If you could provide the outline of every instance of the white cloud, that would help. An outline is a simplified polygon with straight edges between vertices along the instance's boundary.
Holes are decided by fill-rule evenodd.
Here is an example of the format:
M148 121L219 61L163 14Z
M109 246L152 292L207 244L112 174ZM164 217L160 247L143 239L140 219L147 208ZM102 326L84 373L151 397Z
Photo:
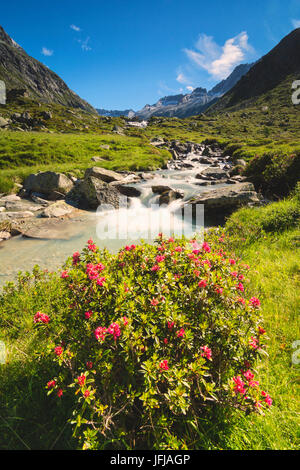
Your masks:
M189 86L187 86L186 89L191 92L193 92L194 88L195 87Z
M51 50L45 47L43 47L42 50L42 54L45 56L52 56L53 54L53 50Z
M295 29L300 27L300 20L294 19L292 19L292 24Z
M70 28L77 32L80 32L81 30L81 28L73 24L72 25L71 23Z
M243 61L248 53L253 54L254 50L248 42L248 36L245 31L232 38L228 39L222 47L217 44L214 40L213 37L201 34L195 46L196 50L186 49L184 51L190 60L199 67L204 69L215 79L223 79L227 78L234 68Z
M180 72L179 74L178 72L176 79L179 83L184 84L188 83L189 81L185 76L184 74Z

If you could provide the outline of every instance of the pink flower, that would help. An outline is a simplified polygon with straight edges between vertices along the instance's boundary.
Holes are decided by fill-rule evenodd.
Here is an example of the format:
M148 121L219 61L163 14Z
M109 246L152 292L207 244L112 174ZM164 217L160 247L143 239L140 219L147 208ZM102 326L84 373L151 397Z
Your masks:
M259 300L260 299L258 299L254 297L250 299L249 303L254 307L259 308L261 304Z
M136 246L134 245L130 245L132 246L127 245L126 247L125 245L125 250L127 251L131 251L135 250Z
M54 380L52 380L47 383L47 388L50 389L55 387L56 383L56 381Z
M85 314L85 318L88 319L92 316L93 312L89 310L90 311L86 311Z
M169 243L173 243L175 241L174 238L170 237L168 240Z
M271 407L273 402L271 398L268 394L266 394L265 401L268 406Z
M62 355L63 351L62 347L58 346L56 347L55 347L54 351L57 356L58 356Z
M266 331L264 328L260 327L258 329L258 333L259 335L263 335L267 332Z
M97 248L92 239L91 239L87 241L88 245L88 249L93 252L94 252L98 249Z
M68 278L69 276L68 271L64 270L66 271L61 272L61 278L64 279Z
M104 327L98 327L95 331L94 333L97 340L99 340L99 338L102 342L103 341L105 340L105 336L107 332L107 329Z
M88 369L92 369L93 365L93 362L89 361L86 363L86 365Z
M235 278L239 277L238 276L238 272L231 272L231 276Z
M202 351L201 356L207 358L209 360L210 360L212 356L212 352L211 349L206 346L204 346L200 348L203 352Z
M79 252L75 252L73 255L73 265L77 265L78 263L79 261L80 263L80 254Z
M176 334L178 338L183 337L185 335L185 331L182 327Z
M246 373L245 371L244 374L243 374L246 379L248 380L246 381L251 381L254 377L254 375L249 369Z
M208 252L206 253L210 253L211 251L211 249L209 245L205 242L204 242L202 246L203 251Z
M79 376L78 375L77 380L80 386L84 386L86 380L86 376L83 374Z
M151 271L156 272L160 270L160 267L158 265L154 265L151 269Z
M124 326L128 326L127 325L129 322L128 318L125 316L122 318Z
M166 258L165 255L160 255L156 256L156 262L159 263L163 262L165 259Z
M233 382L235 383L234 390L236 394L244 395L246 391L244 387L245 385L240 376L236 376L238 377L233 377Z
M84 395L85 399L86 398L90 396L90 391L88 390L86 390L83 395Z
M245 299L244 299L241 297L237 299L237 303L238 302L242 304L245 305Z
M97 285L101 287L103 287L104 283L106 282L106 278L104 277L100 277L102 278L98 278L96 282Z
M157 306L159 303L160 302L156 299L154 297L151 301L151 305L153 306Z
M168 339L166 338L164 338L164 344L167 345L168 343Z
M235 265L236 263L237 262L233 259L229 259L229 263L232 265Z
M165 371L169 370L168 362L167 360L163 360L160 364L159 366L162 372L162 370L166 370Z
M239 283L236 287L236 289L242 292L244 292L244 287L242 283Z
M259 344L258 339L252 336L251 335L251 340L250 340L249 344L254 350L255 348L255 350L259 348Z
M177 246L176 248L175 246L175 251L178 252L182 252L183 250L181 246Z
M57 395L59 398L62 397L63 393L63 391L61 388L57 391Z
M216 287L215 292L220 295L222 295L223 291L223 288Z
M118 323L112 323L107 330L108 333L113 335L114 339L115 342L120 335L121 335L121 331Z
M170 329L170 330L174 328L175 324L176 323L168 321L168 329Z
M198 285L200 288L204 288L207 287L207 281L205 280L201 280L198 284Z
M50 320L50 317L47 315L41 312L37 312L34 317L34 323L41 323L48 324Z

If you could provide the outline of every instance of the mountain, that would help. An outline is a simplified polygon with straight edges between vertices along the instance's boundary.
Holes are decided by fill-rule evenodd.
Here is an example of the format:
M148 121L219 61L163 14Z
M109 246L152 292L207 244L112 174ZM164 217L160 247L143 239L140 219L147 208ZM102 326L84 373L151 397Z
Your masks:
M278 45L274 47L271 51L254 64L247 74L243 76L239 82L212 107L212 111L216 111L237 106L247 105L250 99L251 102L256 99L275 89L290 77L300 78L300 57L299 53L300 47L300 27L282 39ZM288 93L290 93L291 85L291 81L288 86Z
M88 103L71 90L68 87L61 78L47 67L35 59L31 57L6 33L4 29L0 25L0 80L4 81L7 90L8 99L19 94L25 94L29 97L45 103L52 103L64 105L73 108L78 108L96 114L96 110Z
M153 116L162 116L183 118L199 114L203 112L236 84L241 78L245 74L250 70L253 64L242 64L236 67L226 80L224 80L215 86L212 90L208 91L204 88L196 88L192 93L167 96L161 99L153 105L148 104L142 109L136 112L135 116L141 119L148 119Z
M130 118L135 116L135 114L133 110L132 109L128 109L123 111L117 110L110 110L100 109L96 109L96 110L100 116L109 117L120 117L122 116Z

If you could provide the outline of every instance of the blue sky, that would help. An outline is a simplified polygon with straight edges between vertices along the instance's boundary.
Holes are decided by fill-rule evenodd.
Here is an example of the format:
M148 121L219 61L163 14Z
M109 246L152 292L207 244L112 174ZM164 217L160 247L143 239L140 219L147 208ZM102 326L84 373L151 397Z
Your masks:
M29 54L45 64L63 78L71 89L95 106L108 109L139 109L147 103L152 104L165 95L190 92L194 87L201 86L209 89L230 73L234 67L240 63L253 61L266 53L294 28L300 26L300 0L205 0L88 0L84 1L54 0L50 2L15 0L11 2L2 2L0 24Z

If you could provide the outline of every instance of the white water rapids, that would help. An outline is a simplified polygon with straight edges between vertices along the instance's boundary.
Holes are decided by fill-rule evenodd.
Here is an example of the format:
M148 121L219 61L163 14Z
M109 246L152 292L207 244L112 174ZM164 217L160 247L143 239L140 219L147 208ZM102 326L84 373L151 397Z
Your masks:
M62 224L58 230L61 235L58 239L50 239L42 240L25 238L21 236L14 237L0 245L0 284L3 285L7 281L13 281L19 271L31 271L36 263L42 268L50 271L58 268L63 264L67 257L72 255L76 251L81 251L88 239L92 239L101 248L105 247L114 252L127 244L137 242L141 239L148 239L147 234L154 238L161 232L167 235L171 232L179 236L183 234L190 236L201 229L204 221L200 216L200 224L191 228L190 221L183 221L181 214L177 209L182 200L175 201L166 207L158 207L158 196L153 194L151 189L151 185L166 185L176 189L182 189L185 193L185 199L204 191L212 190L214 187L209 186L204 188L196 185L197 181L192 178L196 170L177 171L159 170L153 179L134 185L143 192L140 198L132 198L129 207L114 211L96 213L88 212L84 215ZM206 164L200 166L206 169Z

